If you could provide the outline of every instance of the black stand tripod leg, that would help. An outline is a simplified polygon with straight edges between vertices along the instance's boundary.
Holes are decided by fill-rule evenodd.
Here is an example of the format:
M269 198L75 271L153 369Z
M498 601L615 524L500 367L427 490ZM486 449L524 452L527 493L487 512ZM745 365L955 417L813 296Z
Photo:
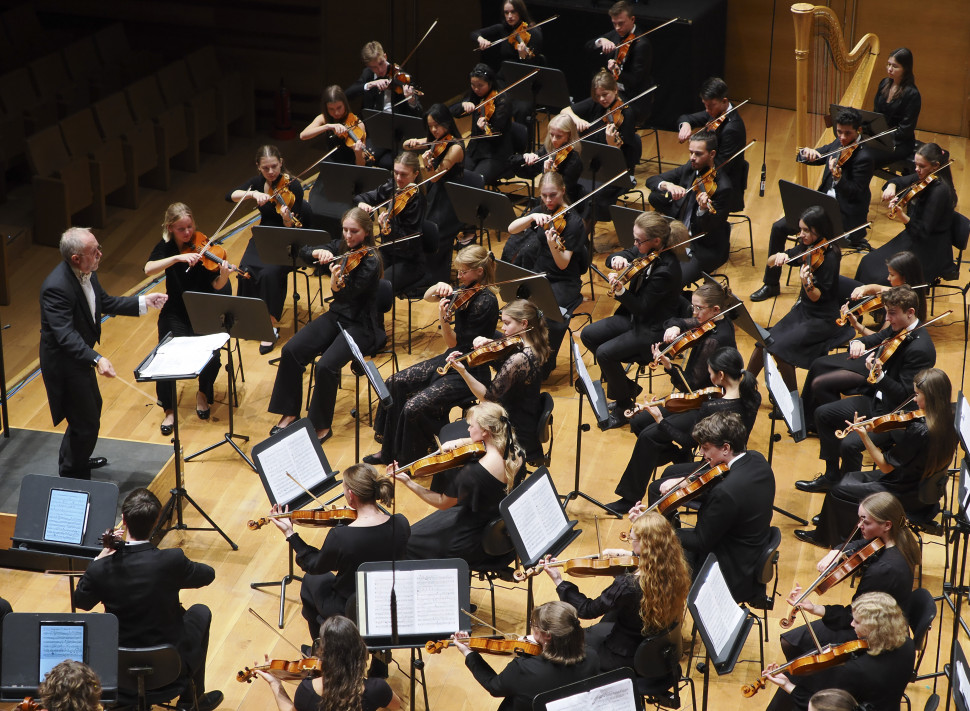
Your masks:
M564 501L564 506L576 498L582 498L602 509L610 515L621 519L623 515L617 514L609 509L602 503L588 495L580 489L580 479L581 457L582 435L583 431L589 431L590 426L582 422L583 408L583 395L580 390L578 413L578 417L576 455L576 460L574 478L574 489L570 492L560 497Z
M303 581L302 577L295 574L294 563L294 552L292 547L289 547L288 573L279 581L259 582L250 584L251 589L259 589L265 587L274 587L278 586L280 589L280 602L278 626L280 630L284 628L284 620L285 602L286 586L293 581Z
M238 550L238 547L214 521L192 498L184 488L175 488L171 490L171 497L164 507L162 520L167 520L164 513L171 510L172 506L177 507L181 521L182 500L188 502L209 524L209 528L197 527L190 527L183 523L178 523L173 526L164 526L160 528L162 536L170 530L215 531L223 537L233 550Z
M776 419L771 417L771 429L769 437L769 450L767 460L770 467L773 455L774 443L781 440L781 435L775 432ZM808 521L785 510L773 505L773 510L787 517L804 526L808 526Z

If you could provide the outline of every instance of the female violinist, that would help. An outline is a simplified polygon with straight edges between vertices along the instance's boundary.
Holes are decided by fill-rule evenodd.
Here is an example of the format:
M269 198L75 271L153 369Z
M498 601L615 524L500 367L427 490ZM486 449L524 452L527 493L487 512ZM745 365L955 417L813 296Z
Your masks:
M829 688L846 690L862 704L869 704L872 711L895 711L899 706L901 697L911 677L915 659L915 649L902 611L891 596L878 592L872 592L855 598L851 608L853 637L866 641L869 647L864 653L841 664L812 674L793 676L772 673L779 665L771 664L763 671L769 680L780 687L768 706L769 711L796 710L807 711L809 702L816 691Z
M478 63L469 74L470 89L460 101L449 107L451 114L456 117L470 114L472 123L470 137L483 137L492 134L501 134L494 137L480 138L470 142L465 153L465 169L480 173L486 186L494 185L508 167L508 157L512 152L510 124L512 117L511 99L508 94L502 94L493 100L476 109L484 101L503 88L497 75L487 64Z
M273 145L262 145L256 153L256 165L259 174L226 195L227 201L236 202L249 198L255 200L260 214L260 226L295 227L303 208L304 193L300 181L286 174L284 162L278 148ZM251 278L238 281L237 295L242 296L260 298L267 304L276 334L284 306L288 287L287 280L291 270L288 266L267 264L261 260L255 242L255 238L250 238L239 266L251 274ZM272 351L275 342L260 342L259 352L264 355Z
M305 573L301 590L302 613L308 624L311 638L315 637L321 623L333 616L343 614L348 601L355 591L355 575L360 563L403 558L411 528L403 514L387 515L378 505L391 506L394 493L393 483L389 478L381 476L370 464L357 463L342 471L342 489L347 505L356 511L357 517L349 525L332 528L320 549L305 542L288 518L270 518L283 534L296 555L295 561ZM270 513L277 514L285 511L275 505Z
M826 246L819 245L834 238L831 222L822 208L815 206L807 209L800 215L798 244L788 251L772 255L768 261L769 266L782 266L790 260L799 266L799 275L801 286L799 297L788 314L770 329L773 341L770 351L789 390L796 390L795 367L808 368L815 359L827 353L830 348L848 339L849 327L840 328L835 322L839 314L840 303L838 285L841 252L838 243ZM757 346L750 357L747 369L757 377L764 367L763 346ZM817 246L817 250L807 255L807 250Z
M887 76L880 81L873 102L873 111L885 116L888 127L897 129L893 135L894 145L892 152L876 148L870 148L877 169L895 162L912 159L915 149L915 129L921 109L921 95L915 84L913 72L913 54L909 49L902 47L892 51L887 57Z
M455 633L455 646L465 657L465 664L479 683L494 697L503 698L498 711L531 711L533 698L538 694L593 677L600 672L600 663L595 651L585 645L583 629L573 607L561 601L552 601L534 608L530 621L532 638L542 646L542 654L535 656L518 656L512 659L500 673L496 673L479 652L473 650L463 642L469 637L463 633Z
M378 220L383 235L381 253L385 269L384 278L391 282L395 294L399 294L425 277L426 271L425 249L422 236L397 245L395 240L422 234L426 203L425 196L415 186L420 170L419 160L415 154L404 152L397 156L393 165L393 177L375 190L355 195L354 200L359 208L371 214L377 206L385 204L380 210Z
M422 150L420 158L422 165L431 181L425 185L427 205L426 219L438 227L438 245L434 255L429 258L429 270L433 280L442 281L448 280L456 236L463 226L457 217L445 187L448 182L459 181L463 175L465 151L461 136L448 109L444 104L436 103L429 108L424 117L428 131L426 141L419 139L407 139L402 146L406 150ZM427 142L436 144L426 150L418 148Z
M957 200L950 168L946 166L950 159L949 153L935 143L927 143L920 147L915 156L916 174L890 179L881 197L894 212L894 219L904 225L904 230L888 242L864 257L860 263L855 277L857 281L883 283L883 266L886 260L897 252L905 250L912 251L922 263L925 277L929 282L954 271L951 231ZM906 207L905 211L896 205L904 200Z
M467 415L469 438L441 443L441 452L445 454L461 446L476 442L484 444L486 453L478 460L467 464L458 471L439 474L432 480L430 489L423 486L399 469L398 463L393 463L387 470L404 486L437 510L414 524L407 548L407 558L412 559L462 558L471 565L487 561L488 557L483 547L483 535L486 527L499 516L499 504L512 489L514 479L524 462L506 411L499 404L486 401L471 408Z
M530 300L516 299L504 307L501 313L502 331L505 339L519 335L526 347L489 363L497 370L489 386L481 383L459 359L461 353L457 351L450 353L447 358L468 386L473 395L480 400L500 403L507 412L517 439L526 454L526 462L542 457L542 450L537 433L541 408L541 386L543 365L550 353L547 328L542 313ZM472 344L476 348L487 347L492 341L485 337L477 337Z
M306 365L319 355L315 368L315 381L308 414L321 442L330 438L340 371L353 358L350 349L340 330L341 326L349 332L364 353L371 351L384 327L376 302L378 287L382 274L382 263L375 247L373 222L370 216L359 208L352 208L342 216L342 238L317 248L303 247L299 257L309 264L325 265L330 271L333 300L328 311L299 330L283 347L268 411L282 416L271 430L272 436L298 419L302 411L302 381Z
M319 635L314 652L321 661L322 674L303 679L291 700L280 679L258 668L255 673L271 686L279 711L335 711L339 709L353 709L363 711L393 710L401 707L401 701L384 679L368 674L365 668L368 650L356 626L349 618L336 614L314 630L312 637Z
M45 676L37 689L38 701L37 707L49 711L102 711L101 700L102 687L97 673L88 665L78 661L69 659L55 665Z
M525 165L516 171L517 176L531 179L544 172L554 171L562 174L568 199L573 202L581 196L578 181L582 171L581 144L577 143L559 152L559 149L578 140L578 132L572 119L568 115L559 114L551 119L548 125L546 136L541 153L527 153L523 155Z
M228 281L231 265L224 261L211 272L202 262L202 256L193 245L197 241L204 245L207 240L196 228L191 210L184 203L173 203L167 208L163 222L162 238L155 246L144 268L145 276L154 276L165 271L168 299L160 313L158 321L158 333L160 339L170 332L176 337L194 335L183 298L185 291L209 293L232 293ZM208 420L210 416L210 405L214 399L213 387L222 363L217 350L215 355L199 376L199 387L196 397L196 412L199 419ZM156 386L157 397L165 413L159 430L166 436L172 433L174 425L174 404L169 383L160 381Z
M523 26L528 27L534 23L523 0L502 0L503 22L475 30L471 34L471 38L482 52L483 60L496 71L507 61L527 63L533 65L542 64L543 27L528 29L529 40L523 43L521 35L514 39L509 36ZM490 47L495 41L508 37L508 41L500 42Z
M369 150L364 140L360 140L363 124L357 124L357 117L351 112L346 93L337 85L330 85L325 88L322 98L322 110L300 134L300 140L310 140L319 136L325 136L328 142L328 150L336 149L331 157L332 162L348 164L366 165L368 155L373 155Z
M825 494L816 530L804 532L798 537L822 545L832 545L845 538L852 529L858 502L870 494L882 491L893 493L907 512L917 513L926 508L934 508L920 500L919 489L923 480L949 466L958 443L951 410L951 386L949 378L943 370L931 368L919 372L914 379L915 407L924 413L923 417L904 420L905 427L876 435L862 427L855 429L876 465L877 470L849 472Z
M621 574L596 598L589 598L572 582L564 581L559 569L547 565L554 560L547 555L545 571L554 582L560 599L574 606L580 619L592 619L605 615L609 616L586 630L586 643L598 653L602 671L633 666L634 655L643 638L664 632L682 620L690 583L690 575L681 545L669 521L655 511L638 516L632 523L629 539L632 550L608 549L602 551L601 557L624 556L638 556L639 565L635 571Z
M545 273L560 307L570 313L583 301L580 291L582 276L589 265L581 218L575 211L567 212L554 222L552 217L569 205L562 174L547 171L539 181L539 191L542 205L511 222L508 229L511 236L503 250L503 258L517 265L538 273ZM547 319L551 354L545 365L545 376L554 370L558 353L567 329L567 323Z
M440 326L446 349L442 354L399 371L385 380L393 401L389 407L379 406L375 419L375 436L382 444L381 451L365 457L364 461L373 464L389 464L393 461L409 462L433 450L435 436L447 421L447 414L453 406L468 398L468 387L457 372L451 371L439 376L436 369L445 365L447 354L456 349L464 353L472 350L475 337L492 337L499 317L499 306L490 284L494 281L495 261L493 254L477 244L462 249L455 258L459 289L441 281L428 289L424 299L438 302ZM480 383L490 382L488 365L482 365L469 370ZM463 299L460 308L451 308L452 297Z

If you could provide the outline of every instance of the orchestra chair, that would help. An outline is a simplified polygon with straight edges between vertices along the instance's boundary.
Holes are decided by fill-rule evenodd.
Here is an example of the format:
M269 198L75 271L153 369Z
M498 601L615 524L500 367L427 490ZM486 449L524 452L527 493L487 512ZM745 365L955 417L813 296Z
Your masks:
M508 533L504 519L498 517L487 525L483 534L483 548L489 559L474 565L468 565L472 575L477 576L480 581L487 582L490 595L491 607L491 623L494 628L496 624L495 597L496 579L511 583L515 582L514 578L516 555L514 545Z
M178 697L187 689L191 691L193 699L196 699L195 686L191 678L180 679L182 668L180 655L173 645L166 644L143 648L119 648L118 661L118 683L121 700L120 706L127 706L134 700L137 711L147 711L153 706L158 705L168 709L176 709L166 703ZM197 699L193 708L198 711Z
M122 81L127 84L151 74L162 66L162 61L160 55L145 49L141 49L137 52L133 51L129 43L122 23L118 22L107 26L96 32L94 36L95 45L103 64L120 67Z
M88 158L93 190L107 202L136 210L138 204L138 190L137 175L126 171L124 146L120 138L104 139L101 135L96 123L93 112L90 107L65 118L59 124L68 150L74 158Z
M541 409L537 427L538 440L543 449L542 454L539 458L526 462L531 466L537 467L544 466L548 468L551 464L551 459L554 441L554 431L553 427L554 421L553 413L554 409L554 400L549 392L543 391L540 395Z
M21 67L0 76L0 103L11 118L19 118L23 123L23 134L30 135L45 127L55 124L58 119L56 102L52 99L41 97L34 86L27 68Z
M683 653L682 622L678 621L667 630L643 639L635 652L633 663L633 667L637 677L637 693L644 697L644 702L657 708L680 709L682 705L681 693L686 687L690 687L691 705L693 711L697 709L694 683L692 679L683 675L680 663Z
M77 84L86 88L92 99L99 99L122 89L121 72L119 65L102 63L92 36L88 36L71 43L62 49L62 54L70 77Z
M64 59L59 52L52 52L31 62L27 68L42 100L46 102L53 102L57 110L58 117L62 118L90 105L91 97L86 83L74 81L68 74Z
M742 181L741 194L739 202L731 208L728 217L728 223L732 226L746 223L749 234L749 248L751 255L751 262L753 268L755 265L755 258L753 248L753 234L751 218L744 213L745 205L744 196L747 192L750 164L742 158L740 158L742 165L741 171ZM742 247L731 251L733 253L742 251L746 248Z
M399 291L394 295L399 299L405 300L407 304L408 331L407 338L407 353L411 354L412 321L413 309L414 304L423 300L424 293L435 282L430 274L425 278ZM432 221L425 219L422 224L422 237L421 242L423 250L428 258L438 250L439 233L437 224ZM396 308L393 311L395 340L396 342Z
M171 182L171 172L166 158L160 158L154 127L150 121L137 122L133 116L123 93L116 92L96 102L92 107L93 113L103 138L107 141L117 138L121 140L126 173L145 185L160 190L168 190Z
M908 175L912 175L915 171L915 164L913 156L925 143L915 139L913 152L910 157L898 160L883 167L879 167L875 168L874 175L882 178L886 180Z
M255 97L253 80L236 71L226 71L222 68L215 49L211 44L189 53L185 60L196 91L211 89L215 90L217 99L217 120L220 124L234 128L234 134L245 137L255 136Z
M156 75L149 75L128 86L125 91L133 118L138 122L151 122L154 127L157 150L160 163L167 162L173 167L191 172L197 172L200 166L199 145L190 141L189 130L186 113L182 107L169 107L162 96Z
M963 312L961 318L964 325L964 341L966 346L968 338L967 293L970 288L970 283L965 286L946 284L940 282L959 279L959 274L962 267L962 254L967 247L970 236L970 219L959 213L954 213L951 229L951 244L957 251L956 268L954 273L946 274L936 278L929 286L930 315L935 314L935 302L938 289L949 290L954 294L959 293L962 297Z
M906 612L912 632L916 652L916 659L910 682L910 684L922 679L934 678L935 674L920 676L918 672L926 651L928 636L937 613L936 602L931 593L924 588L920 587L913 592L910 601L910 609ZM902 699L907 708L911 711L911 702L904 691Z
M160 69L156 74L163 97L168 107L173 108L181 107L185 113L190 145L195 144L205 148L207 152L224 155L228 152L228 129L223 116L218 112L216 91L212 88L196 89L190 77L188 66L184 60L177 60Z
M535 200L534 183L531 179L520 178L515 176L516 165L510 165L498 179L496 185L487 187L497 189L503 186L514 186L517 192L517 185L525 188L529 206L533 205ZM525 125L511 121L508 126L511 136L513 156L519 157L530 151L529 132ZM522 197L518 193L514 192L515 197Z
M944 571L949 569L949 548L945 542L949 540L950 526L950 516L948 506L947 486L949 476L958 474L959 469L943 469L924 478L919 484L918 497L924 508L905 512L907 525L914 533L919 543L922 561L924 544L923 533L936 537L942 537L942 542L931 541L931 543L944 546L945 560ZM922 563L917 578L918 585L922 587ZM936 519L943 512L942 521Z
M756 567L755 581L760 586L765 586L765 592L757 594L750 599L742 603L742 607L759 627L760 635L764 642L768 642L768 635L767 612L773 609L774 599L777 595L779 550L782 540L781 530L773 525L769 530L769 538L763 548ZM761 668L764 669L764 656L762 643L761 648ZM767 595L767 585L773 581L773 586L771 594ZM761 610L763 614L761 619L753 610Z

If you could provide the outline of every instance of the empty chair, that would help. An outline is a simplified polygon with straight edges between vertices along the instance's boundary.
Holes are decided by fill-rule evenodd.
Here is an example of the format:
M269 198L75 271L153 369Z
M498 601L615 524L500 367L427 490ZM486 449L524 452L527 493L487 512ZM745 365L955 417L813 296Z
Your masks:
M150 121L154 124L159 162L169 162L172 167L194 172L198 171L200 162L198 142L189 142L186 114L182 107L168 107L160 91L156 76L152 75L135 82L126 88L125 93L135 120L139 122Z
M34 3L16 3L9 9L0 14L0 26L6 29L6 33L9 39L9 48L19 63L55 50L61 38L56 33L44 28L41 24L34 8ZM0 29L0 35L4 34Z
M220 122L232 128L237 135L252 137L255 133L255 98L253 81L247 73L246 77L238 71L225 71L221 68L215 49L210 44L189 54L185 60L194 85L196 89L213 88L217 94L217 110Z
M92 187L96 196L102 196L106 203L109 196L114 199L110 202L134 209L137 207L137 176L126 171L124 155L124 146L120 138L104 139L97 126L92 109L87 108L62 120L60 124L65 143L71 155L75 158L88 158L91 172Z
M192 83L186 63L180 59L159 70L156 74L163 99L170 108L183 107L185 112L189 144L204 145L209 152L224 154L228 151L228 134L224 116L220 118L217 108L217 96L214 88L195 89Z
M94 41L99 55L103 64L120 67L122 80L126 82L130 82L150 74L161 66L161 59L157 54L146 50L133 51L129 42L124 28L121 23L116 23L99 30L94 36Z
M0 109L0 202L6 197L6 172L16 166L25 162L26 152L26 144L24 132L24 123L21 115L11 116Z
M100 129L101 134L107 141L118 137L122 142L125 167L126 173L138 179L145 177L144 183L161 190L167 190L170 184L170 173L167 158L159 156L154 126L150 121L136 122L130 111L125 95L119 92L110 95L94 104L92 110Z
M30 63L28 69L39 95L44 102L53 101L61 118L90 104L90 93L85 82L76 82L69 74L62 55L58 52L46 55Z
M115 91L119 91L122 87L120 65L102 63L92 37L85 37L64 47L62 53L69 75L74 82L86 86L93 99L102 98Z
M58 118L56 103L53 99L42 99L35 88L28 71L25 67L17 69L0 76L0 103L10 118L22 118L24 135L29 135L40 129L55 124Z

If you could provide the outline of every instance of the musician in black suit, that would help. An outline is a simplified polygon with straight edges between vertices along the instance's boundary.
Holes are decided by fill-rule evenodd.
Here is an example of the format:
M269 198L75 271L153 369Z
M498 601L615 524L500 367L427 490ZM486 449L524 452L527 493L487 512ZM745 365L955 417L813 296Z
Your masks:
M625 100L631 99L652 86L651 70L652 64L652 46L647 38L634 39L645 32L646 28L637 28L633 5L625 0L621 0L610 7L608 12L614 29L602 36L587 42L585 46L587 51L596 55L601 66L611 71L616 77L619 89ZM652 107L652 95L648 95L636 101L633 105L637 126L649 117ZM619 62L616 57L624 54ZM614 73L618 67L619 76Z
M129 494L122 504L122 527L113 532L119 539L124 533L124 538L118 549L106 546L81 577L73 596L74 605L88 611L101 602L106 612L118 617L120 647L146 647L169 643L178 650L183 662L183 678L194 681L200 711L211 711L223 700L221 691L204 692L205 668L211 612L205 605L195 604L185 611L179 600L179 590L205 587L215 579L213 567L190 561L180 548L159 550L148 540L162 510L158 497L146 489L140 487ZM193 702L186 686L179 707L189 707Z
M936 359L935 347L927 329L920 327L916 311L919 302L916 293L906 285L884 292L883 299L889 326L881 331L850 341L849 358L859 358L865 352L904 330L911 331L883 365L875 359L875 353L869 354L866 362L876 381L871 383L849 375L840 389L837 382L830 388L813 387L815 410L815 426L819 436L820 458L825 464L825 471L811 481L796 481L796 488L810 493L827 491L847 472L860 470L864 445L856 432L839 441L834 432L846 428L846 421L852 421L856 414L865 417L878 416L892 411L913 395L913 379L921 370L934 367ZM890 433L874 433L869 436L877 447L888 447ZM840 395L850 391L857 393L851 397L839 399ZM837 374L825 373L826 378L839 378Z
M691 189L699 178L715 166L719 150L718 138L710 131L700 131L689 140L690 160L682 166L647 179L646 185L651 191L648 197L650 203L657 211L684 222L691 236L706 235L688 245L690 260L682 266L683 285L700 279L701 271L710 273L726 262L729 254L730 226L727 221L733 199L733 186L729 176L719 171L715 177L715 188L709 194L701 184Z
M98 439L102 401L96 376L116 377L113 365L93 348L100 341L102 313L137 316L146 312L147 305L161 309L168 297L164 294L150 294L137 297L114 297L107 294L100 285L96 274L102 254L101 248L93 234L85 228L70 228L61 236L60 249L63 260L46 278L41 288L41 319L40 364L54 425L66 419L68 423L60 448L58 470L61 477L90 479L91 468L107 465L105 458L91 458Z
M618 281L617 272L622 272L636 259L667 248L670 235L669 222L656 212L645 212L638 216L633 227L634 246L611 256L606 262L614 271L609 274L619 306L614 315L587 326L580 335L584 344L594 354L600 366L602 379L607 383L607 395L617 403L604 429L619 427L627 423L624 411L632 408L634 399L641 388L627 377L622 364L649 355L651 345L661 340L663 322L679 314L681 283L681 266L672 250L656 256L654 261L625 284Z
M868 147L863 145L852 148L861 138L860 129L862 121L858 112L852 109L843 109L836 117L836 140L818 149L802 147L796 160L811 165L824 165L823 178L817 190L837 198L845 232L866 223L871 194L869 185L874 173L874 163ZM757 303L779 295L781 267L768 266L765 270L762 287L751 294L751 300ZM796 233L783 217L772 226L769 238L769 255L784 251L786 238ZM860 230L846 237L847 244L853 248L868 250L869 246L864 230Z
M706 497L698 513L695 528L679 529L678 534L695 577L710 552L714 553L733 598L739 602L747 601L759 593L755 579L758 560L769 538L775 489L774 473L763 455L755 451L744 451L748 433L739 414L731 412L716 412L696 424L692 433L699 446L699 452L710 465L728 464L730 470Z
M723 115L727 114L714 131L718 141L718 153L715 163L719 169L723 163L743 149L747 142L745 125L739 113L728 97L728 88L726 82L718 77L710 77L704 81L700 88L699 95L705 109L695 113L681 115L676 119L679 130L678 139L682 144L688 140L693 129L706 126ZM745 181L744 158L738 155L725 170L734 188L730 212L743 211Z

